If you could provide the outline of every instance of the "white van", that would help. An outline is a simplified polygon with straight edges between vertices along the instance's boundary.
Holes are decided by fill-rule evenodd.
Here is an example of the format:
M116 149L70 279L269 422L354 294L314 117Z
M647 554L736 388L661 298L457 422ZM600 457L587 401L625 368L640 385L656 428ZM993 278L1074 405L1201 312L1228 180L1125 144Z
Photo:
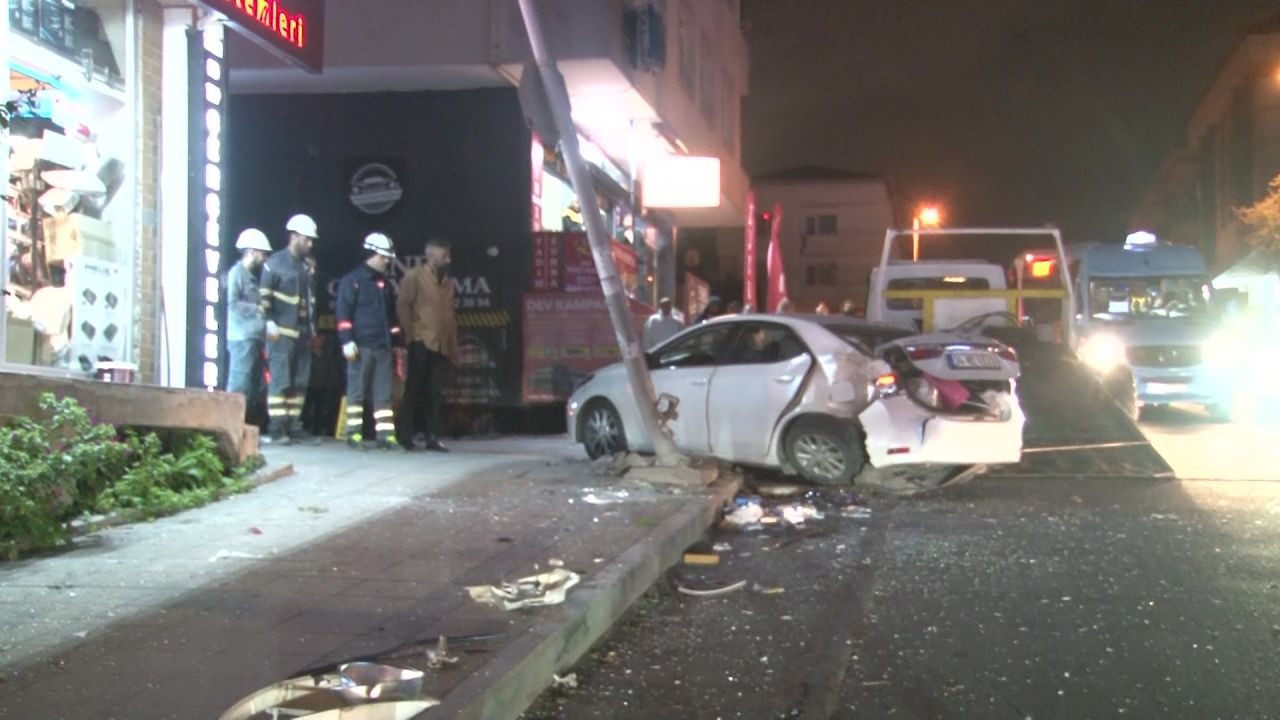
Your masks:
M919 299L889 299L876 292L877 287L886 290L946 290L950 291L973 290L1002 290L1006 288L1005 272L999 265L979 260L924 260L920 261L891 261L872 270L870 286L872 290L867 300L867 319L895 325L919 332L923 332L924 301ZM935 308L934 323L935 329L945 329L956 326L968 319L988 313L1006 311L1007 303L1003 298L976 298L949 299L944 307ZM880 283L882 271L884 283Z

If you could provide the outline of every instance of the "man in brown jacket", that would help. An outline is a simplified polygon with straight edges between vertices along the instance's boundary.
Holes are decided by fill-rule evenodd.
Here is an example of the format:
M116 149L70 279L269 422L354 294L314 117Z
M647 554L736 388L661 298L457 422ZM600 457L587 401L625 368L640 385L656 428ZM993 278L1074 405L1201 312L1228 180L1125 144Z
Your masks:
M426 245L426 263L408 272L401 283L397 303L397 313L401 327L409 344L408 367L400 427L403 435L412 435L413 448L444 452L448 450L438 441L444 426L442 392L448 366L458 362L457 330L453 283L450 277L450 247L443 240L432 239Z

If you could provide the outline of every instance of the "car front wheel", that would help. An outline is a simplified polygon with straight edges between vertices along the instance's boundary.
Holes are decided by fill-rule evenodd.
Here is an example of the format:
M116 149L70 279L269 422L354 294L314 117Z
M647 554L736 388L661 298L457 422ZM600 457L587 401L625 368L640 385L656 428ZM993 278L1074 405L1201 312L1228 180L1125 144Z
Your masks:
M597 400L588 404L583 412L581 433L582 443L589 457L593 460L605 456L610 456L627 450L622 422L615 408L608 401Z
M849 485L862 469L865 461L858 431L851 425L833 419L813 418L800 418L788 430L784 439L784 447L787 458L802 477L811 482L824 485Z

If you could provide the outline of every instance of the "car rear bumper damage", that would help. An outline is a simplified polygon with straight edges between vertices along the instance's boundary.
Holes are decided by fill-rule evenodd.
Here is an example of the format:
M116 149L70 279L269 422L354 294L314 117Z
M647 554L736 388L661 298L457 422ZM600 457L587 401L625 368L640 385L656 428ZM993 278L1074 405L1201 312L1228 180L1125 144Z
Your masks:
M1002 398L1008 411L998 418L976 416L939 414L926 410L905 396L892 396L873 403L858 416L866 435L866 447L869 460L876 467L916 464L996 464L1017 462L1021 459L1022 433L1025 417L1018 403L1006 393Z

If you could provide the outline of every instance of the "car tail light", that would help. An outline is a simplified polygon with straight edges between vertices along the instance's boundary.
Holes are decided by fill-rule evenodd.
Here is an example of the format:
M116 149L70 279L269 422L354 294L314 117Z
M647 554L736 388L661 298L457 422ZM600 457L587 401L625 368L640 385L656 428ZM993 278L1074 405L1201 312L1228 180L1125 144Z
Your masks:
M874 387L875 395L881 397L892 395L898 392L898 379L895 373L886 373L876 378L874 382Z
M906 348L908 358L913 361L932 359L943 356L943 348L938 346L913 346Z
M1000 357L1011 362L1018 362L1018 356L1015 350L1012 347L1004 346L992 348L992 350Z

